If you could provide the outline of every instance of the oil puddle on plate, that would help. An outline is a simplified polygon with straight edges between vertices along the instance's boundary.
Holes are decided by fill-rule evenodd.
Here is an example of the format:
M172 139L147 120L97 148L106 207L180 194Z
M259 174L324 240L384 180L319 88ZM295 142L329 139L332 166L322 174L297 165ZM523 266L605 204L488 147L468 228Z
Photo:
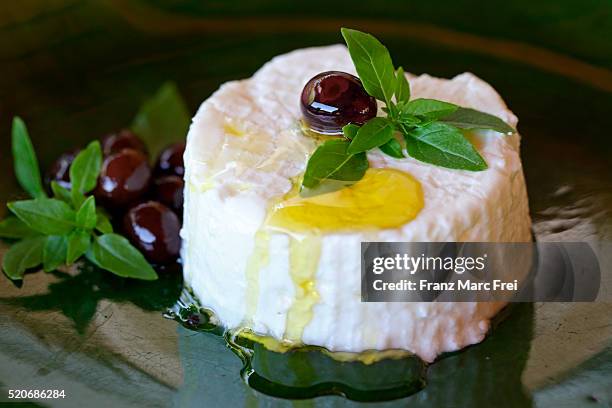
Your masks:
M181 355L190 372L185 374L185 385L191 390L203 387L201 392L190 396L204 402L213 402L218 398L227 398L229 394L214 394L215 387L207 388L206 384L218 375L214 373L221 368L215 363L220 355L224 355L223 376L232 376L243 383L243 387L237 386L231 397L236 405L244 404L253 390L270 397L299 400L331 395L346 398L355 402L389 401L407 397L418 406L441 406L446 401L461 401L464 387L477 387L482 401L512 402L522 406L528 405L531 400L521 384L521 376L527 360L533 325L533 304L511 305L496 317L490 335L480 344L458 352L445 354L429 365L414 355L393 355L389 358L376 359L364 362L362 356L347 357L341 353L331 353L319 347L301 347L280 351L273 351L251 336L225 331L214 323L214 315L198 307L189 291L184 291L179 302L168 312L167 317L175 319L184 327L179 330L179 346Z

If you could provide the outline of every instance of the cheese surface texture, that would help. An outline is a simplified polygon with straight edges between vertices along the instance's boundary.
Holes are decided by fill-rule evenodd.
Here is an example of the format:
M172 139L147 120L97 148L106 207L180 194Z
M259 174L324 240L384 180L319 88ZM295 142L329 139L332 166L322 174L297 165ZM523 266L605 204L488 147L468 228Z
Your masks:
M488 330L490 320L504 305L500 303L361 303L360 242L365 241L473 241L518 242L531 240L529 209L519 152L520 135L505 136L491 131L473 131L467 136L490 166L486 171L474 172L444 169L409 158L395 160L376 149L368 152L370 167L363 180L348 189L304 199L296 193L309 156L320 141L301 132L299 97L305 82L322 71L335 70L356 74L347 50L343 45L298 50L274 58L248 79L226 83L201 105L190 127L185 155L185 198L182 254L185 282L204 306L211 309L226 328L246 327L257 333L296 344L318 345L333 351L361 352L368 350L404 349L430 362L442 352L453 351L482 340ZM449 80L423 75L409 77L413 98L435 98L496 115L514 127L518 121L492 87L472 74L466 73Z

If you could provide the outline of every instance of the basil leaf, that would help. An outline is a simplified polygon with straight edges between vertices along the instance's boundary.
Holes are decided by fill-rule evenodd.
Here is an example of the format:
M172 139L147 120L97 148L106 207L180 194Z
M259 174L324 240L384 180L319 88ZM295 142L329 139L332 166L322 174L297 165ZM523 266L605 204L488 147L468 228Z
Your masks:
M359 126L354 124L346 124L342 129L344 136L345 137L350 140L354 139L359 129Z
M89 145L76 156L69 169L71 185L72 200L76 208L80 207L84 199L83 195L95 188L99 174L101 169L102 157L101 149L99 141L92 141Z
M367 151L368 150L383 145L393 138L394 127L389 119L381 117L375 117L360 127L356 135L352 141L347 151L350 154L354 154Z
M490 129L507 135L515 133L517 131L501 119L495 116L469 108L460 107L455 111L448 115L441 117L440 121L459 128L468 129Z
M410 86L402 67L399 67L396 72L396 77L395 98L396 102L408 102L410 99Z
M424 122L431 122L431 120L428 120L421 117L421 118L407 112L406 111L406 107L409 102L399 102L396 106L396 110L397 112L396 117L393 118L395 121L401 123L401 125L405 127L408 126L408 127L420 125Z
M140 252L136 248L131 245L127 239L117 234L112 233L100 236L95 239L90 249L86 254L87 259L99 267L114 273L119 276L147 280L152 280L157 279L157 275L155 271Z
M76 225L79 227L90 230L96 226L97 222L97 216L96 211L95 200L93 196L89 196L83 203L79 209L76 214Z
M0 222L0 237L5 238L13 239L17 239L35 236L40 234L36 231L32 229L17 217L8 217Z
M356 183L355 181L345 181L329 179L324 179L313 188L309 188L302 186L299 193L301 197L306 198L328 193L343 189L343 188L348 187Z
M103 233L112 233L113 231L113 227L108 217L101 209L97 209L96 214L97 212L97 220L96 224L95 229Z
M17 280L22 279L24 272L28 269L37 266L42 262L43 248L45 241L45 237L39 236L37 237L27 238L11 246L7 252L4 255L2 263L2 267L7 276L12 280Z
M17 180L21 186L31 197L36 198L47 197L43 188L41 178L38 161L25 124L21 118L15 117L12 124L12 151L14 162L14 169Z
M352 29L342 28L341 32L347 44L351 58L354 64L359 77L366 91L377 99L383 101L389 106L396 87L396 81L395 72L390 55L386 47L379 42L376 38L369 34Z
M316 186L323 180L328 179L356 182L362 178L369 165L365 153L351 155L347 151L351 141L346 140L333 139L325 142L317 148L310 158L308 162L302 185L307 188L312 188Z
M89 249L91 241L91 235L89 232L79 229L75 229L68 235L67 242L66 262L68 265L72 264Z
M52 235L46 236L46 238L43 250L43 268L46 273L54 270L66 263L66 258L68 243L66 236Z
M191 121L191 115L175 84L171 82L168 82L163 84L153 97L143 104L132 122L131 129L140 136L147 146L150 157L154 158L158 156L161 151L170 144L184 141Z
M60 185L56 180L50 182L52 192L53 192L54 197L71 205L72 204L72 200L70 191L64 187Z
M379 147L381 151L389 156L396 158L404 158L405 156L403 152L402 147L398 140L393 138L384 144Z
M432 99L419 98L411 101L403 107L402 114L406 114L416 116L422 116L431 120L435 120L439 118L450 114L454 112L458 109L458 106L454 104L438 100Z
M447 168L477 171L485 170L487 166L484 160L471 144L458 129L450 125L438 122L434 122L422 127L418 127L405 133L407 140L407 150L410 156L421 161Z
M25 200L8 203L8 208L29 227L46 235L64 235L70 232L75 226L75 212L64 202L56 199L44 198L38 198L31 200Z

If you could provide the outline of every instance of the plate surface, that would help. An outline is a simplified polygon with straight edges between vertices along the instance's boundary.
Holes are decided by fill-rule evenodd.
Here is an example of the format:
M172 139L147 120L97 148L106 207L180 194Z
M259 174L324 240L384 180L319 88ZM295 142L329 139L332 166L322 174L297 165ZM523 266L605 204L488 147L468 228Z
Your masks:
M612 44L611 7L585 1L575 6L563 3L517 1L502 5L478 5L480 13L465 13L465 9L477 7L469 1L442 1L430 6L411 2L379 1L375 4L343 5L314 1L303 7L283 2L255 2L243 5L189 1L54 1L15 6L5 3L0 6L0 158L0 201L6 202L20 195L12 174L8 133L10 118L18 113L26 122L44 168L63 151L128 124L142 102L167 80L175 81L192 111L226 80L248 77L272 56L297 48L340 42L339 26L355 26L376 34L390 49L396 63L413 72L449 77L469 70L493 85L520 119L519 129L523 137L522 151L536 238L542 240L612 241L612 136L607 119L612 111ZM362 405L337 397L321 397L313 400L289 401L265 396L246 387L238 375L242 364L217 336L189 331L160 316L163 310L175 301L181 286L180 272L174 271L154 283L128 282L90 271L27 275L21 289L0 278L0 402L6 401L7 389L66 389L66 399L39 401L44 406L118 406L327 406ZM444 359L430 367L426 389L402 401L413 406L534 406L549 407L612 404L612 304L521 304L485 342ZM612 272L608 257L602 270Z

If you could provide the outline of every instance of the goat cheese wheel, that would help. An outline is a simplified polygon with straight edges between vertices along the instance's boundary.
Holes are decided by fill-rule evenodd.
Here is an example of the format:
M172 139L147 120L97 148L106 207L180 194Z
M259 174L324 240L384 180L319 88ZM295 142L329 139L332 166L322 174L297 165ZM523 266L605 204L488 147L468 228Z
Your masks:
M469 139L489 165L487 170L478 172L445 169L410 158L394 159L375 149L366 153L371 166L363 180L345 192L339 191L302 201L295 195L309 157L321 141L301 131L300 94L306 82L320 72L334 70L356 74L346 46L337 45L298 50L273 58L250 78L226 83L201 105L190 126L185 154L185 194L182 256L185 282L204 307L211 309L226 329L248 328L256 333L294 344L317 345L333 351L358 352L369 350L403 349L431 362L442 352L454 351L483 340L489 328L490 320L505 304L501 303L361 303L360 245L362 241L413 242L446 241L531 242L531 223L519 149L520 135L509 136L486 130L470 132ZM434 98L494 114L515 128L517 119L490 85L468 72L447 80L425 75L409 76L413 98ZM272 223L284 202L299 201L292 223ZM322 201L346 205L337 212L320 211ZM309 222L317 232L308 232Z

